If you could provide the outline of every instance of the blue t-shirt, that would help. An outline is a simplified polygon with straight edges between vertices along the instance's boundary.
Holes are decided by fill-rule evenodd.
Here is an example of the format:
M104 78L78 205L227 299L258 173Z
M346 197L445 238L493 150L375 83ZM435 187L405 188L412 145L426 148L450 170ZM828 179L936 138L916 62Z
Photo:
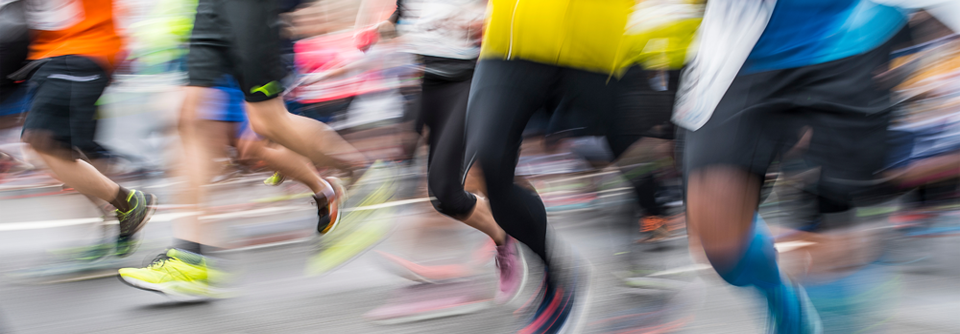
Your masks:
M864 53L881 45L895 35L907 23L907 13L903 9L877 4L869 0L778 0L768 24L744 65L743 72L749 73L814 65Z

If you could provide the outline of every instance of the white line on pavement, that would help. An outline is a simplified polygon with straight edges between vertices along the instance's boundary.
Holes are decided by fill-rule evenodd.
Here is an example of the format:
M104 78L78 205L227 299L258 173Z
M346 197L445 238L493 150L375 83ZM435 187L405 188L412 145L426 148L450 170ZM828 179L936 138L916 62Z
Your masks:
M713 268L707 264L698 264L694 264L680 267L666 270L657 272L647 276L654 277L661 276L672 275L689 272L694 272L708 269Z
M783 253L792 251L797 249L816 244L815 242L803 241L789 241L783 242L775 243L775 247L777 251Z
M4 223L0 223L0 232L32 230L70 226L87 224L104 223L103 219L99 217L91 218L64 219L56 220L32 221ZM201 220L211 220L230 219L259 216L288 210L305 211L303 206L279 206L220 214L204 216L200 217ZM366 206L345 209L344 212L367 210L371 210L429 201L433 198L417 198L415 199L401 200ZM163 222L194 215L199 215L201 212L169 212L171 213L156 214L151 218L151 222ZM105 222L108 224L117 224L116 220L111 219Z
M434 197L430 197L426 198L419 198L403 200L387 202L379 204L359 207L349 208L342 210L345 212L356 211L371 210L390 207L416 203L429 201L435 199Z
M0 232L31 230L51 228L88 224L100 223L113 224L117 224L117 221L112 219L106 221L102 218L98 217L94 218L64 219L58 220L34 221L6 223L0 224ZM163 221L169 221L178 218L199 214L196 212L178 212L174 213L156 214L151 219L152 222Z
M38 229L60 227L85 224L98 223L104 221L100 218L82 218L78 219L69 219L55 220L41 221L19 222L0 224L0 231L12 231Z

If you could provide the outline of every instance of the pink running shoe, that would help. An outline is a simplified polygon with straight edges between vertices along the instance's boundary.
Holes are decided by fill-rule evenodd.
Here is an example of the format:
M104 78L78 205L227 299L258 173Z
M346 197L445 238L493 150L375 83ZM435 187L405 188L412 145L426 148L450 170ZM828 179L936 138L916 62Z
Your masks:
M505 304L510 302L518 295L520 290L524 284L527 277L526 266L521 250L518 243L514 238L507 236L506 241L503 245L497 247L496 263L499 273L499 288L494 299L497 304Z

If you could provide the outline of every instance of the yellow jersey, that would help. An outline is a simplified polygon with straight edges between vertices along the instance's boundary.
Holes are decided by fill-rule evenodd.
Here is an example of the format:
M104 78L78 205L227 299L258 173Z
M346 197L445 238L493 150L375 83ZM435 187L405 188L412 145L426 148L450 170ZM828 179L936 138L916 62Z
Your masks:
M614 75L622 74L624 69L639 62L653 66L665 65L675 69L682 66L686 57L686 50L701 19L695 18L671 21L652 30L648 29L638 33L628 31L628 22L639 3L635 0L491 0L488 6L488 16L480 55L481 59L517 59Z

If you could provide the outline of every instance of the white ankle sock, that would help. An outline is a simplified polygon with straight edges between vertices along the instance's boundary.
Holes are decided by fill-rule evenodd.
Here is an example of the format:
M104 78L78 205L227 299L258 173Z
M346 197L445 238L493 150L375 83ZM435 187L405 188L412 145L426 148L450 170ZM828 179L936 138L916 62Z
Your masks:
M326 186L324 190L322 192L315 194L318 195L322 195L329 200L333 199L334 198L336 194L333 188L333 185L329 183L329 182L322 178L321 177L321 182Z

